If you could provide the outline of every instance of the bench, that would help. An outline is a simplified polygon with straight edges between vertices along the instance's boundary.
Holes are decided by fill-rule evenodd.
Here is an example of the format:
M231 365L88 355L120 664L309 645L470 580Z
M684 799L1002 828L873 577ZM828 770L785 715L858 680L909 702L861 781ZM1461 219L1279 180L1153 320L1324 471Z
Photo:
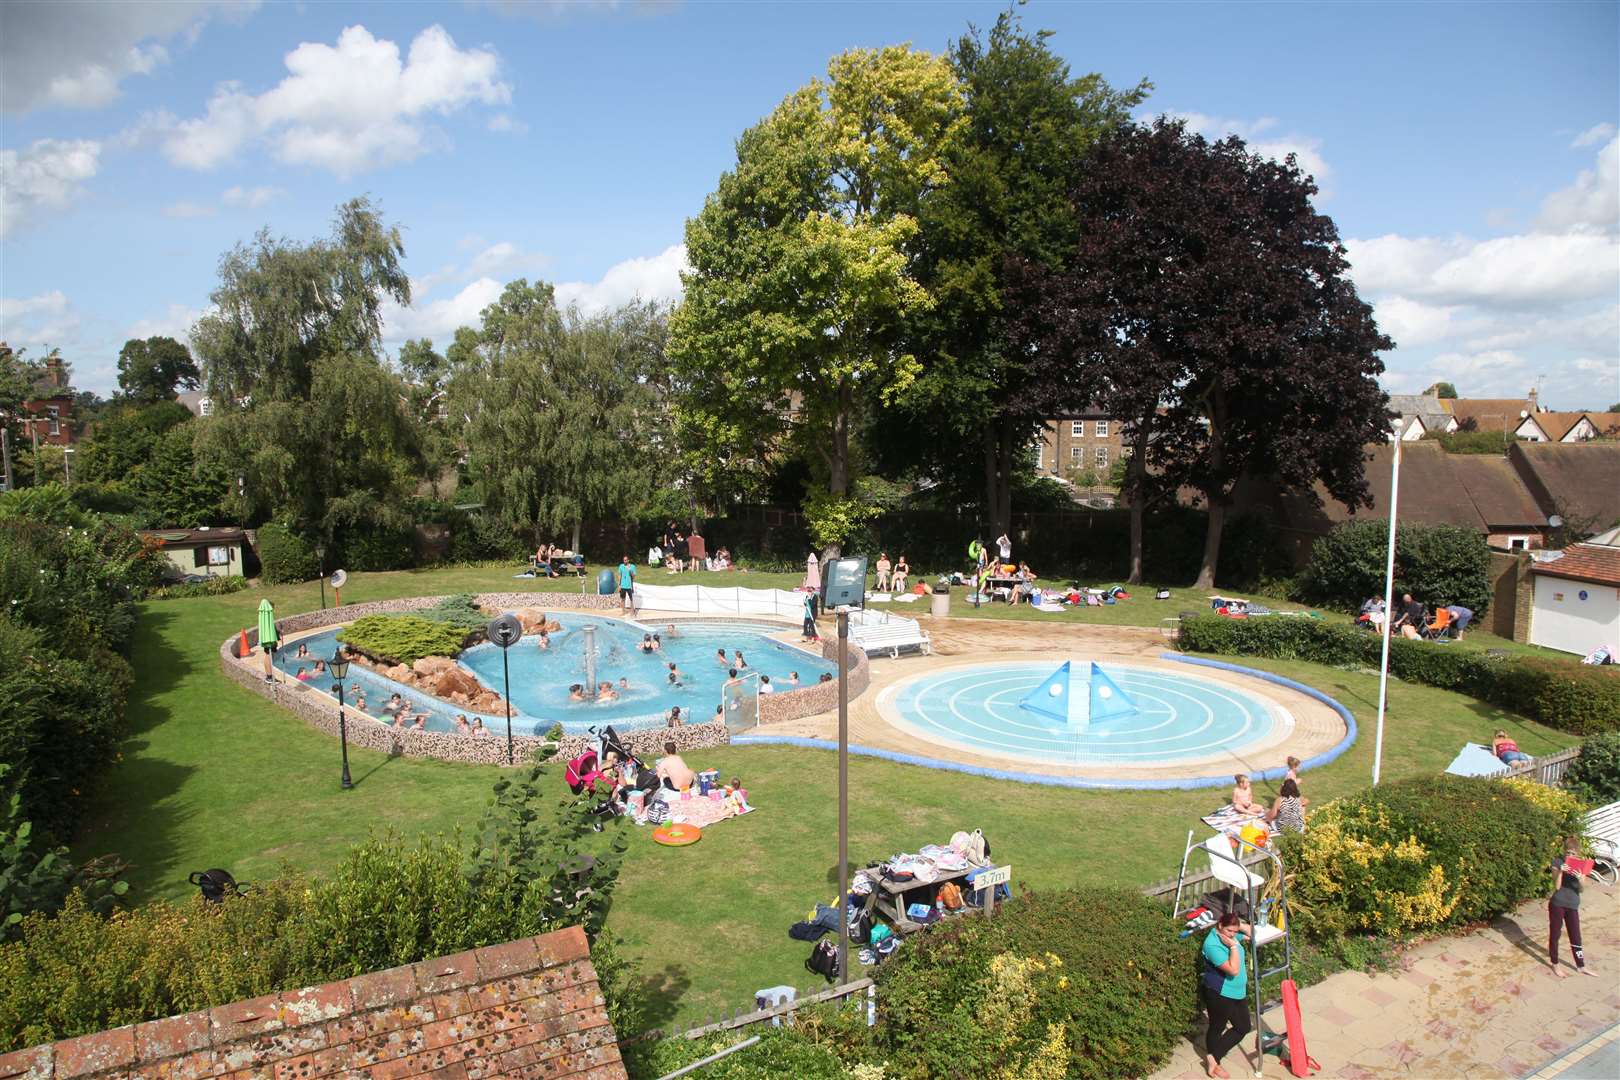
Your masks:
M1606 870L1599 879L1605 884L1613 884L1620 873L1620 802L1614 802L1589 812L1585 821L1585 832L1590 841L1595 859L1598 863L1606 865ZM1600 873L1594 868L1594 877L1598 877Z
M927 631L922 630L917 621L885 612L853 611L849 617L850 641L869 655L886 652L891 658L898 658L900 649L916 647L925 655L931 655L931 640Z

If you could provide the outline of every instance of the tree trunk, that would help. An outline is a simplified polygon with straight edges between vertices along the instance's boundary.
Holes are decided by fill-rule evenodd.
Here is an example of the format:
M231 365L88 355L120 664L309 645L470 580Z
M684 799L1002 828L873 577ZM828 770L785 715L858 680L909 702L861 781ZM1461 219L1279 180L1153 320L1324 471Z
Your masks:
M1208 525L1202 561L1198 576L1194 588L1214 588L1216 572L1227 507L1224 503L1211 501L1208 510Z
M984 468L984 498L979 519L990 526L990 537L982 537L979 539L990 539L999 534L994 528L998 494L997 481L997 447L994 427L987 421L981 431L981 440Z
M1004 417L1001 421L998 444L998 459L999 467L996 512L996 536L1010 535L1011 493L1016 449L1014 445L1014 420Z
M577 553L580 549L582 524L580 518L575 517L572 528L572 538L570 548Z
M853 409L853 393L847 381L840 385L838 396L838 406L833 418L832 445L831 452L828 456L829 468L829 492L841 500L847 496L849 488L850 453L849 448L850 427Z
M1126 489L1130 499L1130 571L1127 584L1142 584L1144 571L1144 531L1146 503L1146 454L1149 443L1151 423L1143 422L1138 425L1130 462L1127 467Z

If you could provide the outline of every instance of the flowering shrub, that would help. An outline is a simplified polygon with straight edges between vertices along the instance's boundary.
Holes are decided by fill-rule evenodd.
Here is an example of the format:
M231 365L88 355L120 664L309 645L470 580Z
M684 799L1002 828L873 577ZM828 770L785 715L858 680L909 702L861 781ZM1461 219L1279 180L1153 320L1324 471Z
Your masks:
M1290 894L1299 929L1312 936L1329 937L1361 930L1392 936L1435 930L1494 917L1543 890L1546 866L1579 817L1579 805L1572 797L1534 784L1440 776L1392 782L1326 805L1313 814L1307 834L1284 838L1283 856L1294 876Z

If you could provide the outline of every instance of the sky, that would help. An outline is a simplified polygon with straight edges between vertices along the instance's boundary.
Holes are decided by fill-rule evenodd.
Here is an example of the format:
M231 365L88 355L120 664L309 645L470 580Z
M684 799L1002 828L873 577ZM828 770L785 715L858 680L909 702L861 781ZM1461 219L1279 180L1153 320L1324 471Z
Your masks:
M677 299L684 224L734 161L736 137L845 49L901 43L940 52L972 25L989 28L1004 3L712 3L688 2L248 3L195 0L35 3L0 3L0 338L35 355L59 346L82 390L115 391L117 351L128 337L184 334L209 303L221 255L262 228L301 243L327 234L335 206L365 193L402 229L414 303L386 311L388 346L422 336L443 345L518 276L556 283L559 298L592 309L634 298ZM1264 155L1298 154L1346 242L1356 285L1398 347L1384 357L1389 392L1414 392L1446 379L1465 397L1521 397L1534 386L1552 408L1604 409L1620 397L1620 3L1029 3L1019 7L1026 29L1045 29L1076 75L1097 71L1118 88L1153 81L1142 117L1174 113L1213 138L1235 132Z

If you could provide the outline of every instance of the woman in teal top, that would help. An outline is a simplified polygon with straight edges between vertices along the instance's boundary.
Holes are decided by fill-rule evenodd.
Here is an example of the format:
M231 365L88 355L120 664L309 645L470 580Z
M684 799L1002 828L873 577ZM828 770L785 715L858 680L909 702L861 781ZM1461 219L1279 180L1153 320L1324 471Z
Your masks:
M1227 912L1205 938L1202 949L1204 964L1201 993L1209 1018L1206 1040L1206 1072L1210 1077L1227 1078L1231 1075L1220 1066L1221 1059L1253 1029L1247 1002L1247 973L1243 940L1253 930L1234 913Z

